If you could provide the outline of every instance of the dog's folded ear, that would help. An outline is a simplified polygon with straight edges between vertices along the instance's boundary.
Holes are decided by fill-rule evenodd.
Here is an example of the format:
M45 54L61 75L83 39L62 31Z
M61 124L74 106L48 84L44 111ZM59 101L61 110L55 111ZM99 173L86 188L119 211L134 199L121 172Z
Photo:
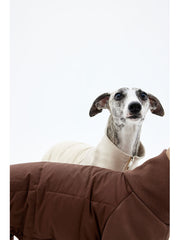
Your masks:
M164 110L159 100L154 96L150 94L148 94L150 105L150 109L152 113L160 116L164 116L165 112L164 114Z
M109 99L110 95L109 93L105 93L96 98L91 107L89 112L89 116L92 117L101 112L102 112L103 109L109 109Z

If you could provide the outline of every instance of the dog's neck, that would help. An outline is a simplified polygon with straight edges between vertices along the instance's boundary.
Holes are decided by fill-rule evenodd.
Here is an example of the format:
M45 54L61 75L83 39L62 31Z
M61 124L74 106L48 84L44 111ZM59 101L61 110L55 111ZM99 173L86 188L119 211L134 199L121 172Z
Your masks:
M108 122L107 129L107 135L110 140L121 150L127 154L134 156L138 154L138 151L140 143L140 135L142 124L134 124L136 123L129 124L123 123L120 125L116 125L113 120L112 116L110 115Z

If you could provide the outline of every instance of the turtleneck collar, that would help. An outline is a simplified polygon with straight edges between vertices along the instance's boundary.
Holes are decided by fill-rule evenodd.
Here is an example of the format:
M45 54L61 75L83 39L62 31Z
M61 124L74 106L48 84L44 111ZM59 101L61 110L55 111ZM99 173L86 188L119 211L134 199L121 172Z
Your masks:
M111 142L107 135L105 134L98 145L97 146L95 151L95 155L94 157L95 161L98 161L98 165L102 167L108 168L117 171L123 171L131 169L134 169L137 165L139 160L145 155L145 151L144 146L140 143L137 156L131 156L124 152Z

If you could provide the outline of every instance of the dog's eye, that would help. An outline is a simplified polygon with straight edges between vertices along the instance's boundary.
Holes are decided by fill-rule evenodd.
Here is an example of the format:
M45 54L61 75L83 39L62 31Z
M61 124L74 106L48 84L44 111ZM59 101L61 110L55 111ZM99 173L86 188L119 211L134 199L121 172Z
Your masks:
M147 101L148 97L146 93L145 92L141 92L140 95L141 99L145 101L146 99Z
M122 93L116 93L114 97L115 100L117 101L121 100L124 96Z

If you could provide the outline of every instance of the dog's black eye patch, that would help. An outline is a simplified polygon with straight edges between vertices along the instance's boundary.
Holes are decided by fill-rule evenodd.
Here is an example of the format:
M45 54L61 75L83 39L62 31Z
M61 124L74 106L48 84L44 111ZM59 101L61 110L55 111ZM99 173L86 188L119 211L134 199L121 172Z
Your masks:
M121 92L119 92L115 94L114 99L117 101L119 101L124 98L124 94Z
M139 97L144 101L145 101L149 98L148 97L147 93L144 92L140 90L138 93Z

